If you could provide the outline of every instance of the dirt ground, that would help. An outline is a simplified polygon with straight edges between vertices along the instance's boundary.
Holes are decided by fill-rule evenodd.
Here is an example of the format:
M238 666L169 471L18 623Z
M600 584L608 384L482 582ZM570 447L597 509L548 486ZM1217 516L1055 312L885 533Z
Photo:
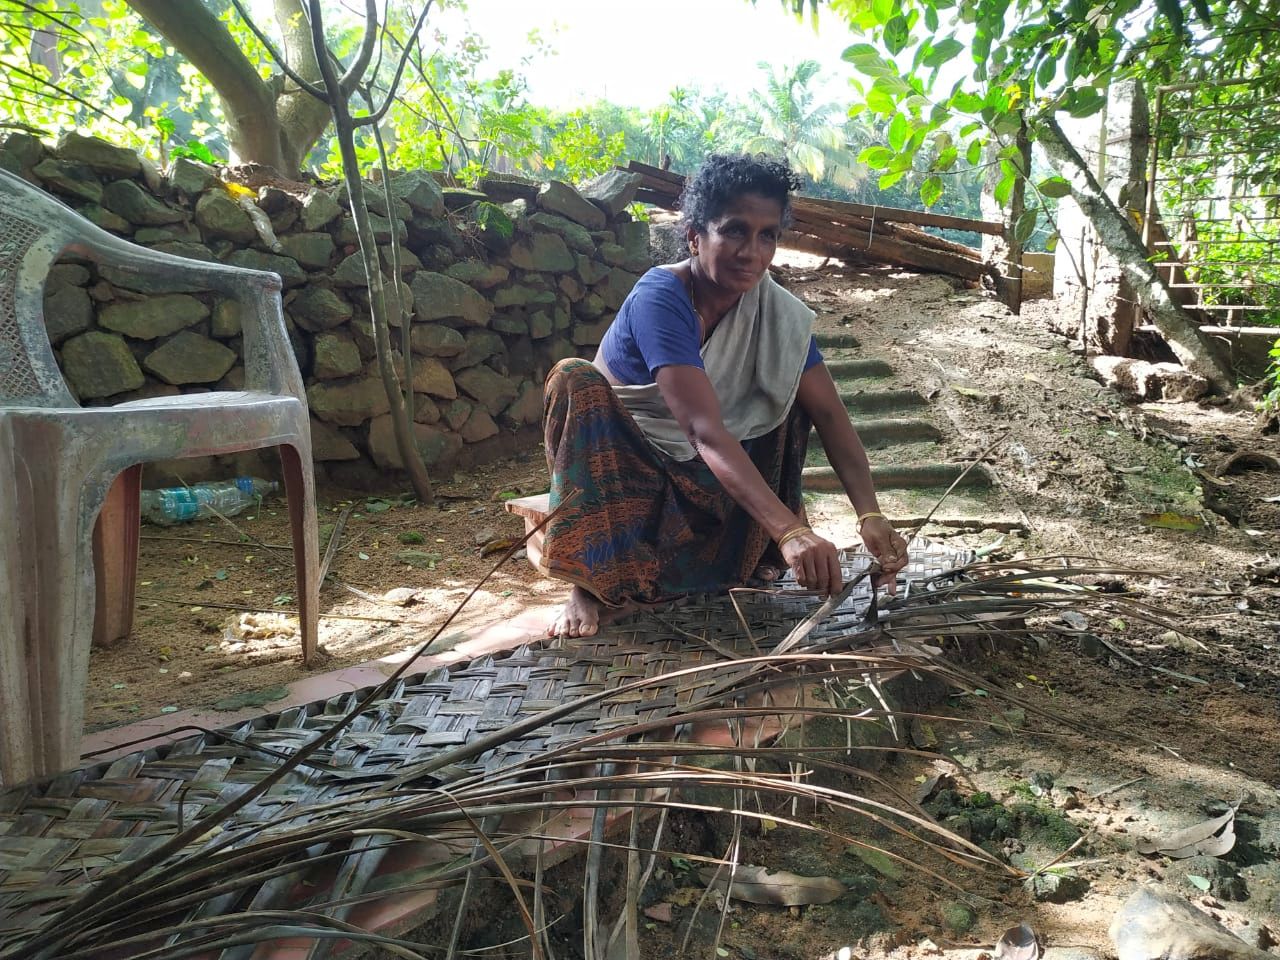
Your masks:
M1280 455L1280 439L1258 433L1251 410L1206 404L1127 404L1093 379L1085 361L1041 323L1052 303L1033 303L1017 318L986 294L937 277L824 264L795 255L783 269L789 287L819 311L819 329L846 329L928 396L949 427L943 448L951 460L973 458L1003 435L989 460L1000 483L988 496L992 511L1019 517L1024 531L985 530L980 515L966 529L931 527L926 535L993 549L1003 559L1068 554L1134 570L1097 586L1125 591L1168 612L1179 631L1125 621L1042 624L1045 642L979 664L992 689L1008 686L1091 732L1022 717L998 730L964 722L945 725L931 746L950 752L955 764L900 758L884 774L908 794L935 773L954 777L933 812L986 824L982 810L1003 806L1009 827L990 839L1008 855L1050 860L1084 837L1067 857L1088 888L1062 904L1037 901L1019 885L903 852L944 872L961 892L918 875L883 873L829 842L780 830L749 838L746 862L844 879L852 894L833 905L798 910L733 904L720 956L796 958L916 956L990 947L1003 929L1025 919L1051 944L1110 951L1106 926L1135 882L1159 877L1236 928L1268 922L1280 939L1280 795L1280 502L1280 473L1241 453ZM270 699L299 674L296 636L280 614L292 609L292 576L283 503L269 500L256 516L235 518L246 539L219 521L144 531L136 630L131 642L93 654L87 708L90 729L117 724L178 707ZM541 451L442 482L440 509L321 490L323 522L329 529L343 508L354 505L322 597L324 669L357 663L420 643L495 560L481 555L484 543L520 535L521 522L502 511L502 497L546 489ZM1227 900L1216 877L1207 893L1183 863L1136 854L1133 841L1186 827L1237 801L1240 843L1226 859L1243 882L1247 899ZM503 566L442 641L565 595L518 558ZM691 914L678 865L668 864L651 905L671 904L671 920L647 919L645 956L667 956L679 945ZM962 721L1006 716L996 699L962 695L937 707ZM415 588L409 606L377 600L400 586ZM825 508L814 513L843 532L848 520Z

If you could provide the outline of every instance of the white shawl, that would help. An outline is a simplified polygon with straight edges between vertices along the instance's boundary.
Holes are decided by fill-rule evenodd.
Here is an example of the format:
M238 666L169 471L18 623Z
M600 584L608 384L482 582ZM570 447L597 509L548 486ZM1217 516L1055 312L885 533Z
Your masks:
M808 354L814 312L793 295L778 285L767 271L759 283L741 297L737 305L724 317L700 350L706 373L720 402L724 424L732 436L741 441L765 435L784 422L793 405ZM614 385L615 393L655 447L678 461L692 460L697 454L661 396L657 383L642 385Z

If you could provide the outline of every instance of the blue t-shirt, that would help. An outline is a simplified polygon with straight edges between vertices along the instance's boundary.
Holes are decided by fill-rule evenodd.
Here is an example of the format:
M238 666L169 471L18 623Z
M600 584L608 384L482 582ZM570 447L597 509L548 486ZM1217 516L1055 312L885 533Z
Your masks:
M600 344L599 353L617 380L626 385L645 385L655 382L656 372L663 366L684 365L705 369L701 354L701 328L685 286L675 272L654 267L641 277L622 305ZM823 360L815 341L811 338L805 371Z

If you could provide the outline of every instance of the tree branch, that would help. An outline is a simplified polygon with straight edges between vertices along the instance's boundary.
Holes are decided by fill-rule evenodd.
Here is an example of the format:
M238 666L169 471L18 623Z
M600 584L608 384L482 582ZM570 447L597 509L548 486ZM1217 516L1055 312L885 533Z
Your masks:
M339 81L345 95L353 92L362 79L371 61L377 43L378 27L376 0L366 0L365 20L366 26L360 49Z
M274 43L257 25L247 12L241 0L231 0L241 18L267 50L281 71L303 91L323 102L328 102L327 97L323 90L300 75L289 65L286 58L276 47ZM149 3L158 2L163 4L166 0L142 0L142 2ZM129 1L135 4L135 0Z
M381 107L366 117L359 118L356 122L357 127L377 123L385 116L396 96L410 52L414 47L434 0L426 0L413 29L405 45Z

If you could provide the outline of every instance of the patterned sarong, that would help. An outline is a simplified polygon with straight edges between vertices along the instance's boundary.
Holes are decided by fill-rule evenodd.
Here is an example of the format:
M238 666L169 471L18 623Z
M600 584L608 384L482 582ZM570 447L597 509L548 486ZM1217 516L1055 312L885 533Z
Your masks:
M545 528L542 573L581 586L609 606L655 602L699 592L716 592L744 583L761 563L784 564L766 532L735 502L700 458L680 462L655 449L622 405L605 377L587 360L566 359L553 369L546 382L544 426L551 482L550 505L553 510L576 491L577 499ZM810 425L806 415L796 406L780 427L743 445L764 479L790 510L801 511L801 477Z

